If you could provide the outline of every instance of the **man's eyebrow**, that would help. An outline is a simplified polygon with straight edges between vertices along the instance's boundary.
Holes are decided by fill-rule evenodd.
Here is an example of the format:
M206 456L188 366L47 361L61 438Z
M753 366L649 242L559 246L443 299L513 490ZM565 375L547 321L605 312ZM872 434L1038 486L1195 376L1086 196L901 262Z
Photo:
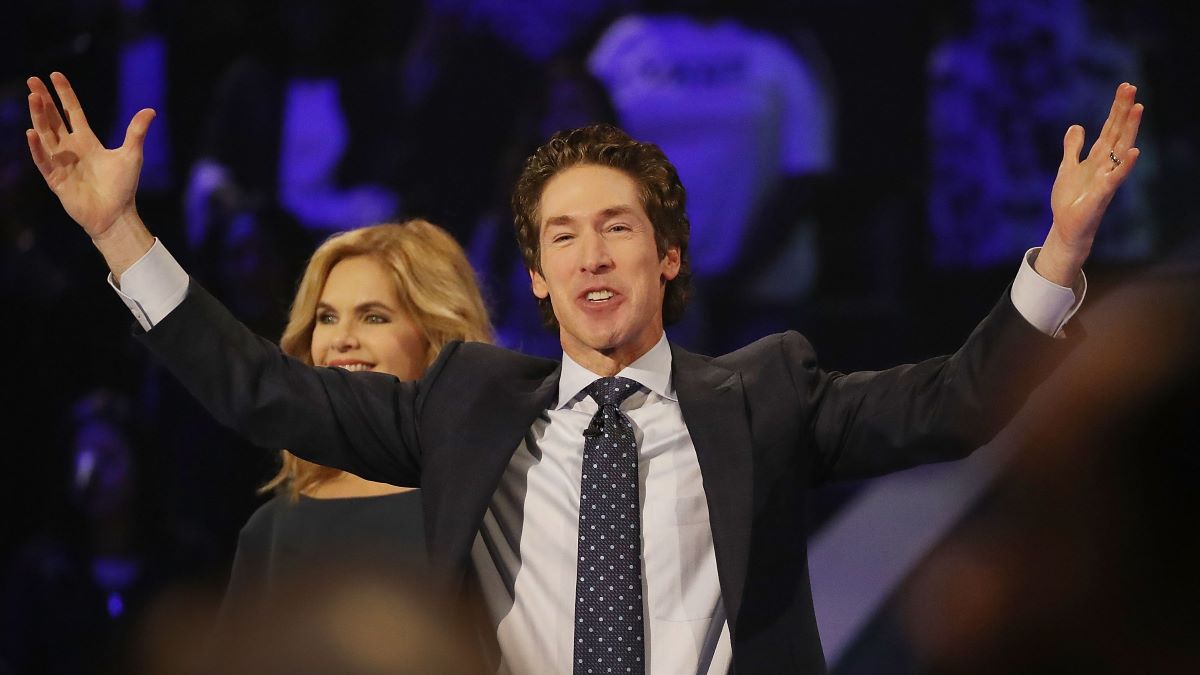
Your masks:
M561 215L548 218L543 227L558 226L564 226L569 224L574 221L573 217L569 215Z
M597 216L597 220L604 221L617 217L626 216L636 213L635 209L630 205L621 205L611 206L600 211ZM548 218L543 227L560 226L565 226L570 224L576 220L570 215L565 214Z
M608 220L613 218L631 215L635 213L633 207L626 205L619 205L607 208L600 212L599 220Z

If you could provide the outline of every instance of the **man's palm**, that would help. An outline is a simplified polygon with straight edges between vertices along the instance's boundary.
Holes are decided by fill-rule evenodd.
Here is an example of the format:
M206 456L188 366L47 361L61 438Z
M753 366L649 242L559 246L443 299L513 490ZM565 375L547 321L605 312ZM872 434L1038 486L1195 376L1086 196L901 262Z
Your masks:
M124 214L132 211L143 159L142 148L154 111L147 109L138 112L130 123L123 146L111 150L104 148L90 128L77 99L66 78L57 72L51 78L72 128L68 129L41 80L33 77L28 82L30 89L29 103L34 129L27 131L27 139L33 159L43 177L70 216L93 238L101 236Z
M1084 142L1084 130L1079 126L1071 126L1064 139L1064 153L1051 194L1051 204L1055 225L1068 244L1085 243L1089 247L1098 227L1100 219L1119 186L1130 173L1139 155L1139 150L1134 146L1142 114L1142 105L1134 102L1136 88L1128 84L1122 84L1117 91L1109 117L1085 158L1079 160Z

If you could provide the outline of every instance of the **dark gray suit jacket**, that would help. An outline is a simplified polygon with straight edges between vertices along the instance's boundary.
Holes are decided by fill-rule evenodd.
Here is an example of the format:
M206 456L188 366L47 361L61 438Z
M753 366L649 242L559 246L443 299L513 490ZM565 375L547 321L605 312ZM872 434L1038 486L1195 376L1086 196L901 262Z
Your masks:
M808 340L794 331L770 336L716 359L692 354L673 345L673 380L702 471L722 595L729 616L735 671L825 673L809 587L805 539L805 494L809 487L825 480L871 476L920 464L961 458L993 437L1074 341L1048 338L1026 322L1015 310L1007 293L955 354L883 371L845 374L821 370ZM454 593L470 586L468 552L511 455L535 419L556 400L560 363L477 343L451 343L419 382L402 382L391 376L306 366L282 354L276 345L252 334L195 282L183 303L141 339L217 418L262 447L285 447L308 460L345 469L368 479L422 488L427 542L432 564L448 575Z

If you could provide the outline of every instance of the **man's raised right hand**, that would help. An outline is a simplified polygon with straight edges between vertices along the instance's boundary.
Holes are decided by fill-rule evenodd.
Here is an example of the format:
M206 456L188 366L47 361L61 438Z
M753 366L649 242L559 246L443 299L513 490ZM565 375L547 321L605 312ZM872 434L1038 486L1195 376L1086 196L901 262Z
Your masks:
M66 211L94 241L117 277L151 247L153 239L137 215L135 197L143 159L143 146L149 126L155 115L152 109L142 109L130 121L123 145L111 150L104 147L89 126L79 101L65 76L56 72L49 77L63 105L67 120L60 115L48 90L40 78L32 77L27 81L30 90L29 105L33 127L26 134L32 157L39 171Z

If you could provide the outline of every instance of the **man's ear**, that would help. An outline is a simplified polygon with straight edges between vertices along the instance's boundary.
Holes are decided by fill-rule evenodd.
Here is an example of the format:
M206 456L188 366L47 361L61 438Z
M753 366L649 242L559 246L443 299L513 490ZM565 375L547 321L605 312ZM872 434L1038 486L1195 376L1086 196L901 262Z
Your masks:
M546 299L549 295L549 290L545 280L539 272L530 268L528 271L531 279L531 288L534 295L540 299Z
M681 256L679 247L674 246L669 247L661 262L661 273L664 281L670 281L676 278L679 273L681 266Z

